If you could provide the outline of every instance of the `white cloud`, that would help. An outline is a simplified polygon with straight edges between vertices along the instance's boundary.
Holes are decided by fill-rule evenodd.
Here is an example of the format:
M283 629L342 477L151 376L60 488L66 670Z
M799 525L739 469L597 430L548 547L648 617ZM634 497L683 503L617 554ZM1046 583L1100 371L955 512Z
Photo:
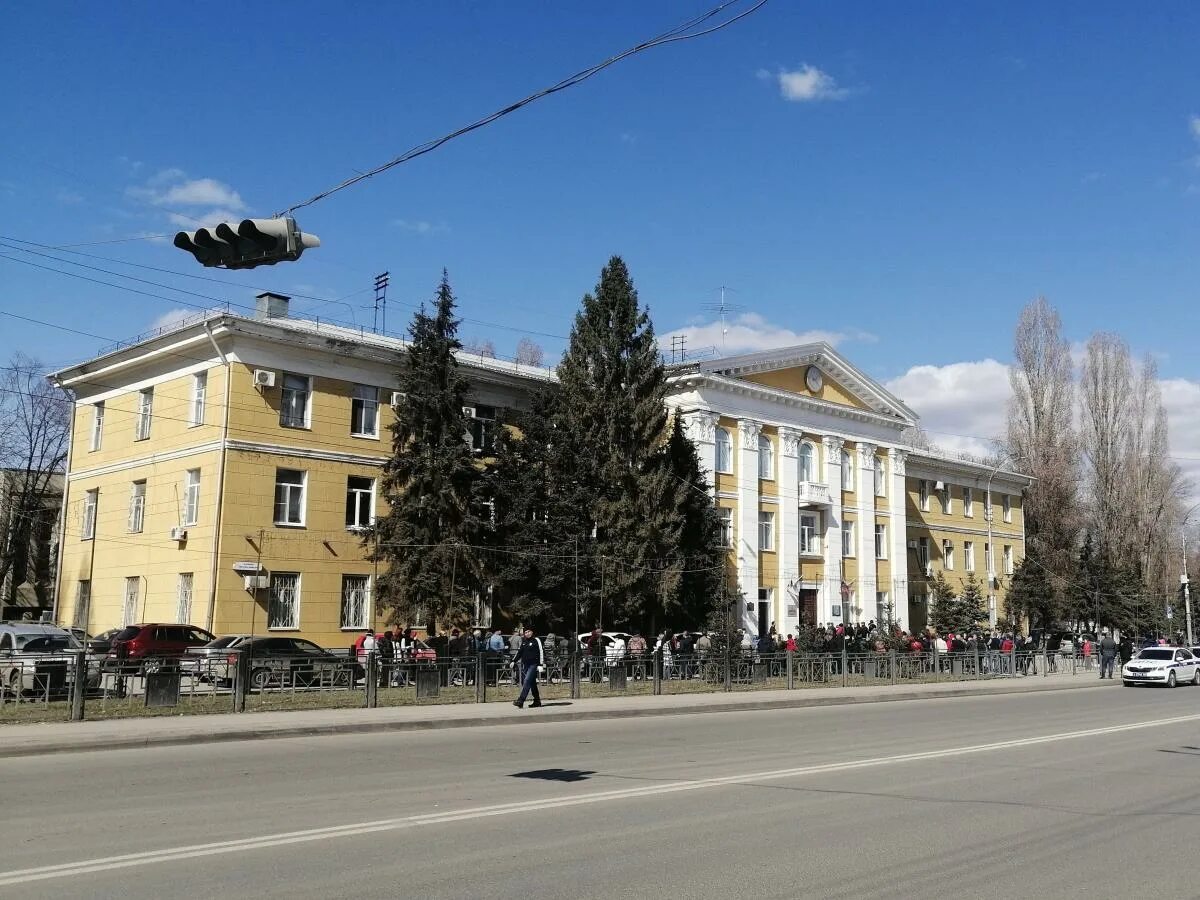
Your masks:
M238 193L227 185L210 178L202 178L184 181L170 186L163 192L155 196L153 202L162 206L216 206L239 210L245 209L245 204Z
M449 232L449 226L444 223L434 223L422 220L413 220L397 219L392 223L397 227L415 234L426 235L445 233Z
M230 209L218 208L195 213L195 215L186 215L178 213L169 213L167 217L170 223L186 230L193 230L205 226L214 226L222 222L240 222L244 217L241 212Z
M77 205L83 202L85 198L80 194L65 188L60 188L56 194L56 200L59 204L66 205Z
M1200 142L1200 115L1192 115L1189 119L1189 129L1194 139Z
M1005 437L1007 405L1011 395L1007 365L992 359L938 365L915 366L900 376L886 382L885 386L912 407L921 418L921 423L934 442L950 453L965 452L982 455L992 451L992 441ZM1194 414L1200 407L1200 382L1177 378L1160 381L1164 407L1168 417L1171 453L1183 472L1192 482L1193 493L1200 491L1200 418Z
M201 314L201 311L193 308L174 308L161 315L150 324L148 330L170 329L180 325L185 321Z
M858 330L839 331L821 330L796 331L770 323L763 316L750 311L728 319L724 326L720 320L694 324L666 333L659 338L660 347L670 348L672 336L686 336L689 353L715 346L721 355L732 355L820 341L825 341L835 346L848 341L874 343L877 339L874 335Z
M775 76L784 99L794 102L812 102L843 99L849 95L849 91L838 86L833 77L814 66L803 64L800 69L790 71L781 69ZM766 70L759 70L758 77L763 78Z
M920 417L922 426L936 444L951 453L964 452L982 456L992 450L992 440L1004 437L1008 399L1011 395L1007 365L992 359L955 363L944 366L923 365L912 367L902 375L886 382L885 387L912 407Z

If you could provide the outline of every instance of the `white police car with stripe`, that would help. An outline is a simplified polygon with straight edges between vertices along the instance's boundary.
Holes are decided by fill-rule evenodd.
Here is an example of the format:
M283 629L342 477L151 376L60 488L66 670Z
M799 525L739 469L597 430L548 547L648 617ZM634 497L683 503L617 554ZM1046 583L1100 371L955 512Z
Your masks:
M1187 649L1173 646L1157 646L1143 649L1122 668L1122 677L1124 686L1132 686L1136 684L1163 684L1172 688L1179 684L1200 684L1200 660Z

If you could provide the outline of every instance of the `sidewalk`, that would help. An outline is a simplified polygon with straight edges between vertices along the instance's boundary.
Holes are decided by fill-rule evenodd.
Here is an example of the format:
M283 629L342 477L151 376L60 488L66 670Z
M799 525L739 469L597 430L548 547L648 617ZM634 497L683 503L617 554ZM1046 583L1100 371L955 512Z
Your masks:
M0 758L56 753L328 735L507 725L527 725L597 719L799 708L847 704L1100 688L1112 686L1093 678L1050 679L1028 678L895 686L808 689L801 691L772 690L749 693L715 693L605 698L549 702L545 708L518 710L509 703L407 706L369 709L343 709L120 719L0 727Z

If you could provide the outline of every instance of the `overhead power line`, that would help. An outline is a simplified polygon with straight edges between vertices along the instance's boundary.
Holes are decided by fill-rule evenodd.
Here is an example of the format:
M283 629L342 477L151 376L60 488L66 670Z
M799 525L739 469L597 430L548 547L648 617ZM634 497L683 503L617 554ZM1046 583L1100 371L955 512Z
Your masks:
M331 195L410 160L428 153L459 137L484 127L540 99L579 84L618 62L644 51L671 43L698 38L723 29L752 14L766 4L767 0L759 0L749 8L728 19L698 31L694 29L718 16L729 7L739 5L744 0L727 0L716 7L655 37L651 38L601 62L584 69L528 96L443 136L418 145L383 164L368 171L359 173L333 187L289 207L277 216L287 216L296 210L313 204Z

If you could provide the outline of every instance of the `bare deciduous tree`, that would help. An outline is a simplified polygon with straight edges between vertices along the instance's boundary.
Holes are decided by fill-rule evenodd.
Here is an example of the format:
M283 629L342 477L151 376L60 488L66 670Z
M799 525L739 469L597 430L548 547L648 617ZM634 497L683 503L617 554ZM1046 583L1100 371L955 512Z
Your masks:
M49 590L49 536L53 520L55 485L64 468L70 422L70 401L59 389L48 383L42 374L43 366L36 360L17 353L0 372L0 585L8 581L10 597L20 583L30 580L43 603Z
M463 349L467 352L475 354L482 357L492 358L496 357L495 347L493 343L490 339L471 338L462 343Z
M544 363L544 353L542 347L527 337L522 337L516 348L515 361L520 364L541 367Z
M1020 314L1014 338L1014 362L1009 372L1013 396L1009 406L1007 446L1018 466L1036 479L1025 497L1026 538L1046 568L1060 576L1071 570L1080 523L1077 511L1078 441L1073 425L1075 388L1073 364L1057 311L1042 297L1027 304ZM1067 587L1062 576L1051 581L1061 599Z

